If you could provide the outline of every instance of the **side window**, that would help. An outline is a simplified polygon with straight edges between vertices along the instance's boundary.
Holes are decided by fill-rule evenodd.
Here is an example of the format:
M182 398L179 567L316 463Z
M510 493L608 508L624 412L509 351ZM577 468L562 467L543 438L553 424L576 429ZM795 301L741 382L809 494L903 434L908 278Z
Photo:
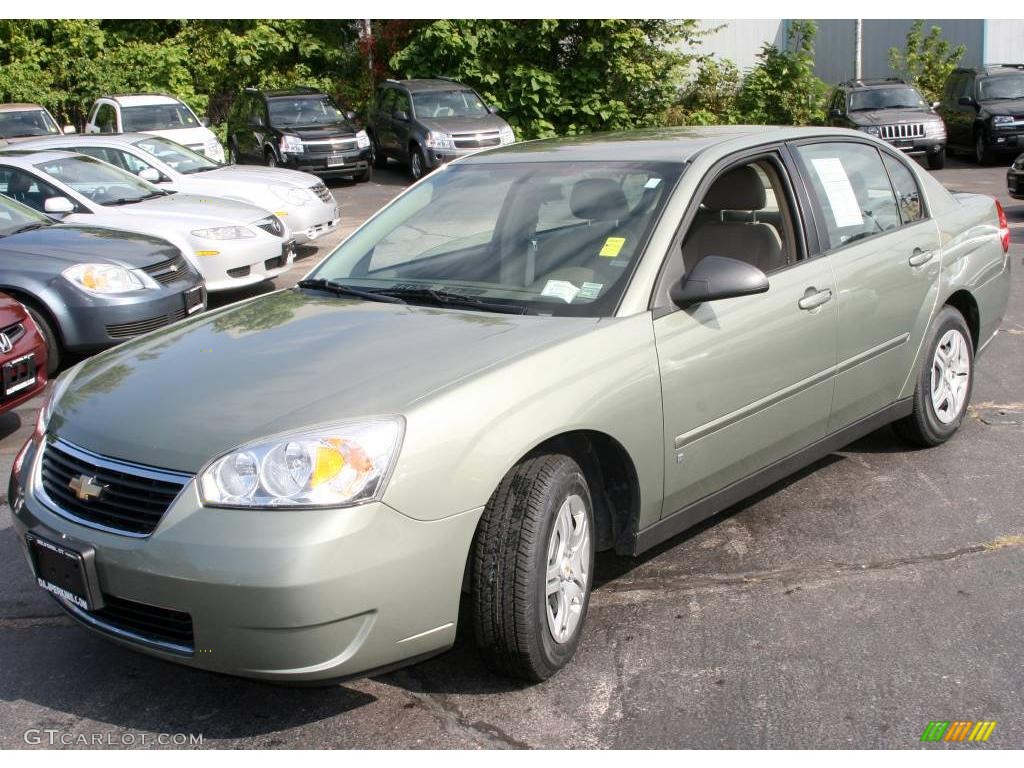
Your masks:
M153 167L127 151L111 147L74 147L73 151L88 155L137 175L142 171Z
M846 142L842 143L819 143L799 146L795 149L803 162L805 174L823 216L828 234L830 249L897 228L901 222L896 200L878 149L862 144Z
M697 213L683 241L682 252L685 269L688 273L704 256L717 255L745 261L768 273L795 263L799 259L796 231L790 199L780 166L774 158L767 157L725 170L712 183L704 195Z
M94 123L101 133L117 133L116 114L114 107L109 104L101 104L98 109Z
M967 74L960 74L957 79L955 97L956 99L973 96L973 92L974 78Z
M410 116L412 115L411 101L409 95L404 92L395 90L394 93L395 105L394 109L403 111Z
M913 223L925 218L924 208L921 193L917 182L912 173L903 163L888 155L883 154L883 160L890 177L897 201L901 218L903 224Z
M40 212L45 212L44 208L46 199L53 197L67 197L64 193L45 182L26 172L16 168L0 167L0 193L4 194L11 198Z

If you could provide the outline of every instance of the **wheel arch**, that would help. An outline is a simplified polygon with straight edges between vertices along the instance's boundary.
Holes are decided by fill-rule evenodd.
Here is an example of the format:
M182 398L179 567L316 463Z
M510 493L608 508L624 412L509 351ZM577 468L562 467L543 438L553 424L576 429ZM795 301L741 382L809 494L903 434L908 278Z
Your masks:
M978 303L974 296L967 289L959 289L954 292L943 302L943 306L950 306L958 310L964 318L970 332L973 347L976 352L980 341L980 331L981 321Z
M62 318L52 309L47 301L31 291L18 286L0 285L0 292L5 293L23 304L32 308L44 315L57 337L57 341L62 347L66 345L66 341Z

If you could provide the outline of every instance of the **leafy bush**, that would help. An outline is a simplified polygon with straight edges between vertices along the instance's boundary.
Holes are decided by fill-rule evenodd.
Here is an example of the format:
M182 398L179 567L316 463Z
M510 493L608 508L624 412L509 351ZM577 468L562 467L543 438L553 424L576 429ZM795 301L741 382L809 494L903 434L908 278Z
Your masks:
M945 81L956 67L966 51L966 46L961 44L952 49L949 42L942 38L941 27L932 26L927 36L923 35L924 20L917 20L912 25L906 36L905 50L901 52L896 48L889 49L889 63L891 68L902 77L916 85L929 102L940 101Z
M735 124L742 122L742 116L737 105L741 81L741 75L735 64L729 59L703 58L700 63L693 78L684 89L680 105L685 122L681 124L696 125Z

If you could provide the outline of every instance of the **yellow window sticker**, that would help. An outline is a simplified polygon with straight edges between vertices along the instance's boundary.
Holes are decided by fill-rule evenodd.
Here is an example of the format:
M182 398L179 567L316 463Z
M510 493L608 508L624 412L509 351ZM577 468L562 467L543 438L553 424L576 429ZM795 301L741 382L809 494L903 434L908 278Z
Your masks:
M599 254L601 257L614 258L619 255L622 248L626 241L626 239L622 237L608 237L605 242Z

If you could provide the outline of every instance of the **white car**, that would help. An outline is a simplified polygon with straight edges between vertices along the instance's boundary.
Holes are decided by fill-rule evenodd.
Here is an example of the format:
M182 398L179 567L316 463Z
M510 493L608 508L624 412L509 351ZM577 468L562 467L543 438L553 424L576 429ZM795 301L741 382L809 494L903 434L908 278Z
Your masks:
M60 128L55 118L46 108L38 104L26 103L0 103L0 146L9 143L15 143L37 137L75 133L74 127L69 125Z
M91 157L71 152L0 149L0 193L66 222L112 227L159 236L177 245L203 275L208 292L223 291L258 283L282 273L294 260L294 244L287 226L275 215L250 204L232 200L172 192L161 189L121 169Z
M288 169L253 166L221 165L169 139L141 133L108 135L55 136L24 142L20 146L33 149L63 149L91 156L121 168L165 189L194 194L208 195L247 202L272 212L287 223L297 243L307 243L335 230L339 223L339 208L330 191L319 178L311 174Z
M173 140L222 164L226 159L223 146L208 126L206 118L199 118L187 104L171 96L156 94L107 95L98 99L92 105L85 129L86 133L115 133L140 132L164 137Z

